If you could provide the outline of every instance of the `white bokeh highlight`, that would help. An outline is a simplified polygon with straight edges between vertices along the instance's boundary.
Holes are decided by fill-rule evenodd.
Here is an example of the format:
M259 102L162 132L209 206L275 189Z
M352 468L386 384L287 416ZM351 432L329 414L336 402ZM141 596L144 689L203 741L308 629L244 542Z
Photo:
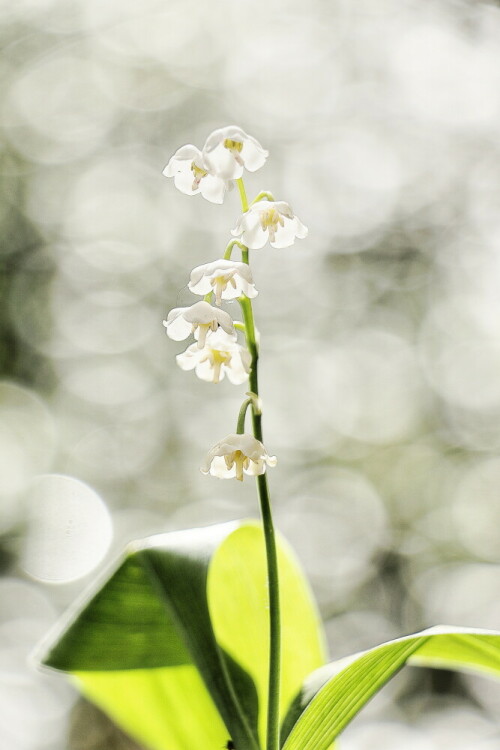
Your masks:
M30 656L36 643L43 637L56 619L57 613L43 593L32 584L13 577L7 577L0 580L0 599L2 603L0 610L0 747L12 750L65 750L69 711L78 696L66 682L37 670L31 662Z
M22 558L22 567L31 577L44 582L63 583L78 579L90 573L102 560L108 551L113 535L111 517L103 501L97 493L84 483L72 477L52 474L41 476L34 481L29 489L26 499L28 507L28 526Z

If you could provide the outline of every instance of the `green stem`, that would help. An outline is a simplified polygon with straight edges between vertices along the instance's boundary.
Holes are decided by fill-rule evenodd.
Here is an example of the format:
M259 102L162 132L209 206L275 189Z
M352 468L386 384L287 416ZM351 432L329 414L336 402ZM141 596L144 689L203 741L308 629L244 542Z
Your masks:
M244 427L246 414L249 405L253 403L253 399L248 397L242 404L238 416L236 433L239 435L243 434L245 431Z
M271 509L270 495L266 473L256 477L264 533L267 567L269 598L270 640L266 750L279 750L280 741L279 730L280 680L281 660L281 623L278 567L276 541ZM259 352L256 337L252 301L243 295L239 300L244 320L247 344L251 357L251 366L249 378L250 391L257 397L259 396L258 376L258 366ZM253 433L256 439L263 443L262 415L255 407L251 398L252 405L252 417ZM249 210L243 179L237 180L243 211ZM242 252L242 261L249 264L249 256L248 249Z
M246 246L242 244L238 239L232 239L227 245L222 259L228 260L231 258L232 250L235 245L238 245L242 252L247 251Z
M239 177L236 181L238 188L243 212L247 211L249 207L248 201L244 184L243 179Z
M264 199L273 202L275 201L273 194L268 191L261 191L252 201L250 205L254 205L256 203Z

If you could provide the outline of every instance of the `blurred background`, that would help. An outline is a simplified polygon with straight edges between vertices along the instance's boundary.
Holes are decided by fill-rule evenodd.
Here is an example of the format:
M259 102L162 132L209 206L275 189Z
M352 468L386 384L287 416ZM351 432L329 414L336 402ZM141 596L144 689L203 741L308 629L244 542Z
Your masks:
M280 459L270 475L278 526L298 552L320 605L333 659L435 623L500 628L500 6L473 0L316 0L301 2L161 0L4 0L0 3L1 33L0 192L0 746L14 750L101 750L136 747L58 678L39 674L26 665L26 655L77 593L133 537L258 514L254 486L203 477L197 470L206 451L233 428L245 387L206 384L176 367L175 356L187 346L167 340L161 321L171 308L195 301L186 287L191 267L220 257L240 211L236 191L220 206L179 194L161 172L173 152L186 142L201 146L214 128L237 123L271 151L265 167L245 180L250 196L265 188L290 204L309 229L309 237L282 251L267 247L251 254L258 295L254 307L261 340L266 447ZM340 750L497 750L500 746L500 686L487 680L408 668L383 691L344 735Z

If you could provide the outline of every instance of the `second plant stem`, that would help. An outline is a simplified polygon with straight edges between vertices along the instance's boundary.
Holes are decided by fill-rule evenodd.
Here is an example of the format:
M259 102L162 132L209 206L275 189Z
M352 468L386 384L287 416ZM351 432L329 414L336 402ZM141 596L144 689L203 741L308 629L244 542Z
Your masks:
M269 604L270 641L266 746L266 750L279 750L279 727L281 648L281 627L279 581L276 541L272 516L270 496L266 473L256 476L265 543L267 569ZM243 295L240 300L245 326L247 344L251 357L251 366L249 378L250 391L258 397L259 393L258 376L258 363L259 355L251 300ZM262 416L259 410L252 403L252 421L254 437L263 443ZM244 212L248 210L248 202L243 182L241 178L237 183ZM249 264L249 256L248 249L242 249L242 261Z

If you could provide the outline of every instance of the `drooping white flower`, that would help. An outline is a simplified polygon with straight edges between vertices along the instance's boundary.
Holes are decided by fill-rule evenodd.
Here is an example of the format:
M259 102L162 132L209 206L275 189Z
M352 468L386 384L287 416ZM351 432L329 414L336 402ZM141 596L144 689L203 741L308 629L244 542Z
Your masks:
M245 245L252 249L260 249L269 241L272 247L279 248L289 247L293 244L296 237L301 239L307 236L308 230L294 214L288 203L281 201L274 202L263 200L252 205L239 219L236 226L232 231L233 235L240 238Z
M215 130L209 135L203 148L203 153L215 174L224 179L237 179L242 176L244 167L253 173L265 163L268 153L257 140L237 126L229 126Z
M215 332L219 326L236 341L236 332L230 315L224 311L217 308L204 301L200 301L189 307L177 308L172 309L167 316L167 320L163 321L168 336L175 341L185 340L192 332L197 340L197 348L202 349L205 345L206 337L210 331Z
M230 434L216 444L209 452L201 468L202 473L209 474L221 478L235 478L242 482L244 473L251 475L262 475L266 470L266 465L272 467L276 465L277 461L276 457L268 455L264 445L254 437L246 434Z
M201 151L193 145L189 144L178 149L172 157L163 171L165 176L174 178L174 185L182 192L189 195L201 193L204 198L214 203L223 203L224 197L229 185L228 181L215 173Z
M203 348L199 348L197 344L192 344L182 353L176 356L177 363L182 370L195 370L197 376L204 381L218 383L223 380L226 374L230 382L236 385L242 384L248 378L251 362L251 355L246 349L237 343L220 328L216 332L211 334L207 339Z
M222 299L233 300L243 294L250 298L254 298L258 293L254 285L251 270L248 264L229 260L222 259L199 266L192 270L188 287L193 294L205 295L210 292L214 291L216 304L220 305Z

